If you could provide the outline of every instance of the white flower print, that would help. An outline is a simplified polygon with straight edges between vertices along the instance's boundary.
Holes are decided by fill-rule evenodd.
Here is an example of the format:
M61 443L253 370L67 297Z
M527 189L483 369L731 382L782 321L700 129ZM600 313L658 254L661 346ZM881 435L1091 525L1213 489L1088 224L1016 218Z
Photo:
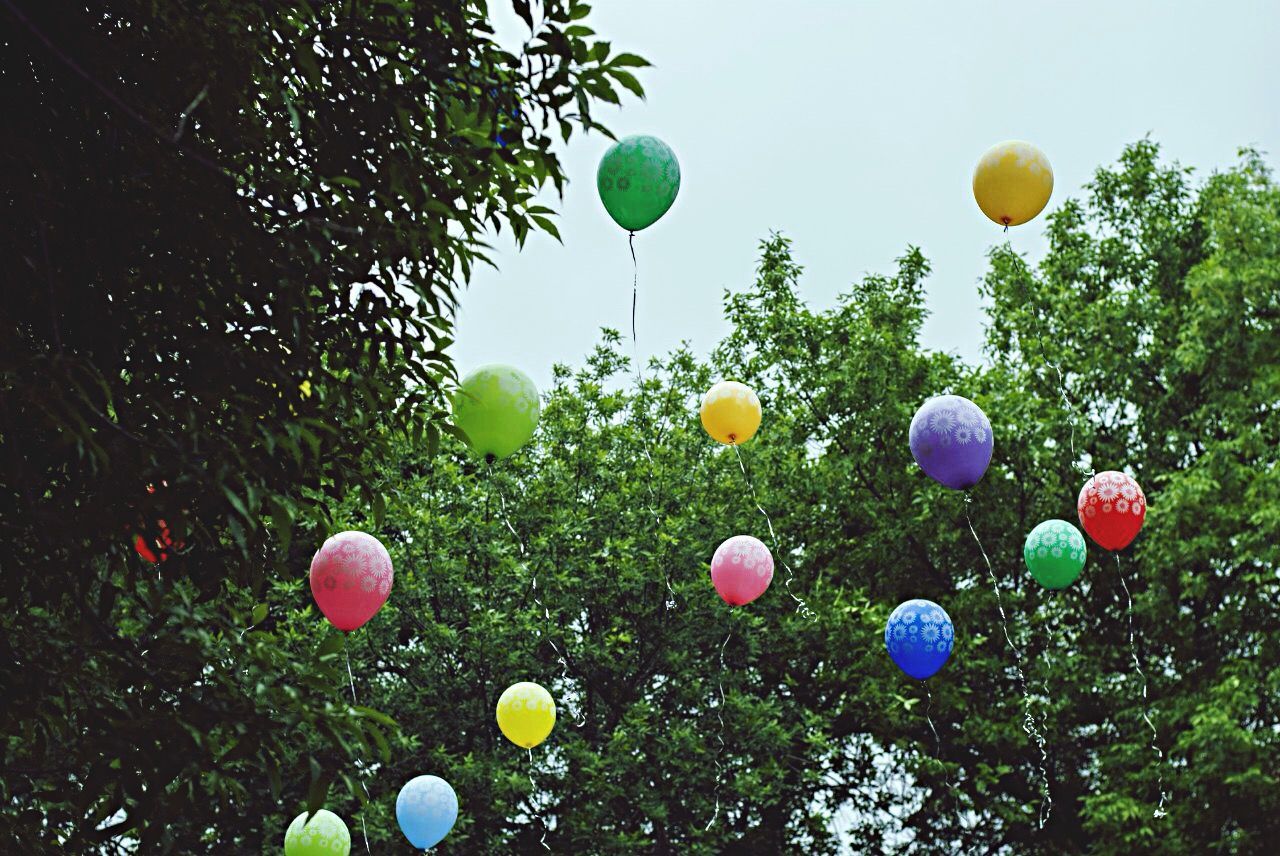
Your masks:
M929 418L929 430L936 435L948 435L955 426L957 421L955 412L951 410L941 409L931 414Z

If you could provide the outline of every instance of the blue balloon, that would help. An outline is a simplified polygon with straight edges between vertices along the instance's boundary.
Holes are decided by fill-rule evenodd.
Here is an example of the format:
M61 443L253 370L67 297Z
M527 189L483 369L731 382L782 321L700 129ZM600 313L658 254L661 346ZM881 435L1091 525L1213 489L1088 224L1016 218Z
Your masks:
M450 785L442 779L433 775L417 776L405 784L400 791L396 803L396 819L402 831L413 846L424 849L432 847L443 839L453 827L458 815L458 802L456 794Z
M912 599L899 605L888 619L884 636L886 649L896 664L909 676L921 680L929 678L940 670L948 659L954 645L954 629L950 618L940 606L928 600Z

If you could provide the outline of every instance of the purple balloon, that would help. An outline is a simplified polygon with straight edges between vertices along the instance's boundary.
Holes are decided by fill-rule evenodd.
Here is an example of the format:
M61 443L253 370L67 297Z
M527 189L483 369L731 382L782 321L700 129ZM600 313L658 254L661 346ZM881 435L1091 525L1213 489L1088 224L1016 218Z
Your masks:
M969 399L955 395L943 395L929 399L917 411L910 425L910 447L915 460L928 476L948 488L962 490L972 487L982 478L991 460L993 449L993 436L990 422L981 409Z

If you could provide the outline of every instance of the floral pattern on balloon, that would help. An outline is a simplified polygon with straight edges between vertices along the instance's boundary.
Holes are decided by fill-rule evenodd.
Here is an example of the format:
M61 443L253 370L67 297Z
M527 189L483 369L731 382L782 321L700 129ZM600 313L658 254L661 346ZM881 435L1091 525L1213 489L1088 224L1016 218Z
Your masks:
M305 812L297 816L287 829L285 839L285 856L347 856L350 851L350 834L345 822L335 814L325 809L319 809L308 818Z
M989 419L975 403L964 397L955 395L943 395L929 399L917 411L910 424L909 441L913 457L928 476L948 488L966 489L979 482L989 465L993 450L993 433Z
M545 688L534 682L518 682L507 688L500 697L497 705L496 716L500 729L509 740L524 748L531 748L539 744L550 734L556 720L556 708L553 698Z
M646 228L664 215L674 202L680 188L681 174L678 160L670 147L658 138L645 135L632 135L619 140L603 156L597 171L597 189L607 212L624 229L634 232Z
M758 395L749 387L737 381L721 381L712 386L704 395L700 408L700 418L704 428L712 438L726 445L740 445L750 440L758 430L762 417L762 410Z
M1029 534L1024 544L1024 560L1033 577L1044 586L1051 589L1064 588L1078 577L1086 562L1086 543L1084 537L1077 528L1064 520L1052 519L1040 523Z
M774 571L774 560L766 545L752 536L738 535L725 540L716 550L711 561L711 576L713 584L721 598L732 606L744 605L758 598L770 585Z
M393 584L393 566L388 551L377 538L359 531L347 531L335 535L326 540L313 559L310 570L310 582L313 594L321 610L332 624L340 630L347 631L357 629L369 620L385 603Z
M1129 545L1136 537L1144 522L1147 505L1145 495L1136 480L1124 473L1116 471L1105 471L1095 475L1086 482L1079 493L1077 505L1078 515L1084 529L1099 545L1108 550L1119 550Z
M1067 522L1059 520L1048 520L1036 527L1028 537L1025 549L1037 558L1068 558L1081 561L1085 560L1086 548L1084 538L1076 528Z
M921 598L903 602L890 616L885 628L884 639L886 649L896 664L912 678L926 679L940 670L949 657L954 643L954 629L948 614L937 604Z
M440 777L432 775L422 775L412 779L403 786L397 797L395 808L397 820L403 832L410 843L419 848L430 848L442 840L452 828L457 818L459 806L457 796L452 787Z

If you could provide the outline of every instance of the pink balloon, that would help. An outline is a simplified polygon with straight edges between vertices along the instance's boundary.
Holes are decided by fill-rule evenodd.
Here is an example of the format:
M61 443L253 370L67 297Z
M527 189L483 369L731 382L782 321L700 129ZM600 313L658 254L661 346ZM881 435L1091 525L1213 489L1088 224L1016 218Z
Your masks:
M327 619L339 630L348 631L357 629L368 621L384 604L392 587L393 571L391 559L385 547L375 537L359 531L347 531L329 537L315 555L310 568L310 583L314 598Z
M766 591L772 579L774 564L770 551L762 542L752 536L738 535L725 540L716 550L711 563L711 576L713 584L722 599L732 606L743 605L756 599Z

